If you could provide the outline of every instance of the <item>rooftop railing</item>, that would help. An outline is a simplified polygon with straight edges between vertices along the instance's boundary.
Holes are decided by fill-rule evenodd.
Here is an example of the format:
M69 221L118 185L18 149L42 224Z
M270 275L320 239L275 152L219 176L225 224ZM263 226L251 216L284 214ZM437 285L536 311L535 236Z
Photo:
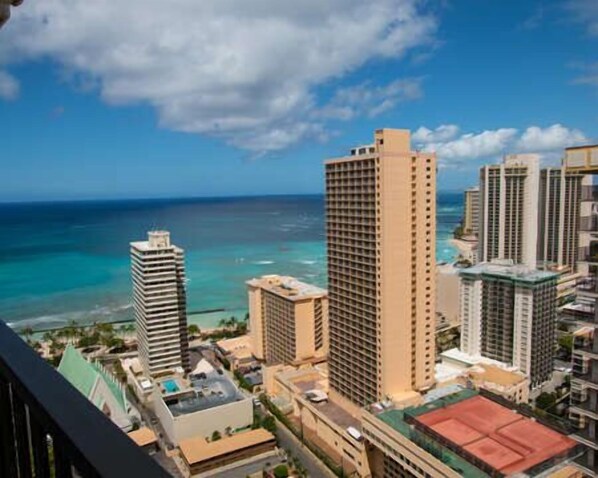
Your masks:
M86 478L127 478L139 476L154 478L170 476L160 465L147 455L106 416L47 363L2 321L0 322L0 476L15 478L77 477Z

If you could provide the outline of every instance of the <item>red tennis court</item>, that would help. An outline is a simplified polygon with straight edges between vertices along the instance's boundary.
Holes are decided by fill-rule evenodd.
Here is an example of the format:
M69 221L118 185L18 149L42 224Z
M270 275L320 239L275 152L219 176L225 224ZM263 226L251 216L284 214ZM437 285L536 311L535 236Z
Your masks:
M523 416L482 396L476 396L448 406L419 416L415 419L427 426L449 441L465 450L495 469L507 475L524 471L552 457L567 451L575 446L575 441L549 428Z

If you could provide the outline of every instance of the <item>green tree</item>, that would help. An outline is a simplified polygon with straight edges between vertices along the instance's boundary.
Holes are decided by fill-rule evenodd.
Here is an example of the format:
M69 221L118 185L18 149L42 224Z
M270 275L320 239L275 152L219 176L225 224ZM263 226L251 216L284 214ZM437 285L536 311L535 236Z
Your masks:
M212 433L211 437L211 441L213 442L221 439L221 433L217 430L216 430Z
M265 417L264 417L261 424L264 429L272 433L276 432L276 423L275 418L269 415Z
M190 324L188 327L188 332L190 336L199 336L201 331L200 332L200 328L195 324Z
M123 368L121 363L120 360L116 360L113 365L113 371L115 376L119 381L123 383L127 381L126 373Z
M546 410L550 408L555 404L556 400L556 395L552 393L542 392L536 400L536 407L542 410Z
M47 342L51 342L55 340L54 335L51 331L45 331L42 337L43 341Z
M20 333L25 339L29 343L34 332L32 328L28 326L23 328Z
M558 340L558 345L565 350L570 354L572 352L573 348L573 335L569 334L565 335L562 335Z
M277 466L276 466L273 471L276 478L287 478L289 475L288 468L285 464L281 464Z

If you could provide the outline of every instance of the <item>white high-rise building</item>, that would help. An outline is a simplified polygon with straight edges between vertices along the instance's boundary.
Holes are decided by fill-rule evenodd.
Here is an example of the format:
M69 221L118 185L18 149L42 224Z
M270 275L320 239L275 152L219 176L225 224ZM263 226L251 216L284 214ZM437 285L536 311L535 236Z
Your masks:
M471 356L481 356L515 366L529 377L532 386L536 387L550 379L553 368L553 357L556 344L557 294L557 274L550 272L530 269L522 265L514 265L509 261L498 261L494 263L483 263L461 271L460 305L461 327L461 350Z
M178 368L189 369L188 339L187 329L184 255L183 250L171 244L169 231L153 231L148 233L148 241L131 243L131 268L133 283L133 293L139 353L139 357L144 370L148 375L153 376L162 372Z
M539 170L539 155L531 154L505 156L503 163L481 167L480 173L480 213L479 236L479 262L488 262L495 259L509 259L532 268L536 267L538 227Z

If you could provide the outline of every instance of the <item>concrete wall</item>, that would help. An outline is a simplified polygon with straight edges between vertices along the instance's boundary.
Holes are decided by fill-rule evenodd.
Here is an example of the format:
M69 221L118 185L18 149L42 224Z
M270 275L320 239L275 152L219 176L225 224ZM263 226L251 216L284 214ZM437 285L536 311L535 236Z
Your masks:
M219 431L222 435L229 426L232 430L251 426L253 421L253 404L251 398L246 398L240 401L189 414L173 417L162 399L155 400L155 411L168 437L174 444L178 444L181 440L197 436L210 439L214 431Z

